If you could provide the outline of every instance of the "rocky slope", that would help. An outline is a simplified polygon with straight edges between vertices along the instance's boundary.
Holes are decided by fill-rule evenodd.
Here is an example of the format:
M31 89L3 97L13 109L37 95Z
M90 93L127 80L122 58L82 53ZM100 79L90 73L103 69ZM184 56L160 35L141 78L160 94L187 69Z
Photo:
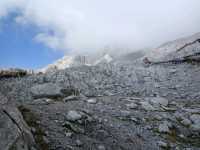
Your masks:
M43 72L41 73L52 72L58 70L62 70L68 68L82 66L94 66L103 63L109 63L114 60L113 59L109 54L106 54L101 57L97 56L94 59L93 57L95 56L87 56L83 55L71 56L66 55L62 58L58 60L52 64L49 65L41 69L37 70L37 72Z
M39 150L109 150L136 150L185 149L200 150L200 90L200 68L199 63L192 63L188 62L180 63L162 63L154 65L144 65L142 59L143 55L136 53L123 58L106 63L100 63L95 66L90 66L84 65L53 71L44 74L28 76L23 78L0 79L0 101L2 105L6 106L11 104L19 110L30 130L35 142L32 147ZM193 46L187 47L187 51L193 51ZM0 126L1 132L6 126ZM130 59L137 57L134 61ZM150 58L150 54L145 56ZM165 61L164 58L159 61ZM171 54L175 53L172 50Z
M150 52L147 57L152 61L154 62L167 61L179 59L181 60L185 58L187 59L191 59L198 60L200 52L200 32L189 37L184 38L169 42L164 44Z

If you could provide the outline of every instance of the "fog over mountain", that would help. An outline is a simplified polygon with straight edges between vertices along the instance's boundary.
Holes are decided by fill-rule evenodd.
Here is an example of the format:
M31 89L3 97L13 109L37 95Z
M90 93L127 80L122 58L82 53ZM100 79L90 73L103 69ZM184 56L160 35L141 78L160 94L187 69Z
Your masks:
M156 0L137 0L54 0L0 0L0 146L0 150L200 150L200 36L200 0L170 0L166 1ZM41 66L34 70L33 66ZM27 65L30 69L22 68ZM1 66L11 66L11 68L5 67Z
M108 46L112 49L119 48L134 50L149 47L156 47L162 43L171 40L190 35L199 31L200 17L200 0L170 0L166 1L154 0L149 1L141 0L140 1L132 0L119 1L113 0L108 1L104 0L99 1L95 0L83 0L85 1L77 0L28 0L0 0L0 18L6 18L12 13L16 13L16 17L12 20L23 26L28 26L32 25L40 31L35 36L34 40L43 44L55 50L61 50L67 53L76 53L95 52Z

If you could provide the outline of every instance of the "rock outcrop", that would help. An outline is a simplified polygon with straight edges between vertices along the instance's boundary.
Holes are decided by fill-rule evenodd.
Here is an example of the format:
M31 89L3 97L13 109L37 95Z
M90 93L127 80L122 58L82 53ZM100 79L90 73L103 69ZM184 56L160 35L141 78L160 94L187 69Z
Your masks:
M28 127L21 114L17 108L12 106L4 106L0 108L0 150L31 150L35 148L36 149L37 148L35 142L35 141L29 127Z

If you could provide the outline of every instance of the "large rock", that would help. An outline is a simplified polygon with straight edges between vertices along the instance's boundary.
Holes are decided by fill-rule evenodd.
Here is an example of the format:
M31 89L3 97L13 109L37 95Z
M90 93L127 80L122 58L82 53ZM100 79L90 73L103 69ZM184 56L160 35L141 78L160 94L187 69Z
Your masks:
M34 98L55 98L62 97L63 95L61 91L62 89L61 87L55 84L51 83L47 83L43 84L34 86L31 88L31 92Z
M27 150L34 149L36 145L32 134L31 133L29 128L23 119L22 115L21 114L16 107L7 106L2 107L4 108L0 108L0 150Z

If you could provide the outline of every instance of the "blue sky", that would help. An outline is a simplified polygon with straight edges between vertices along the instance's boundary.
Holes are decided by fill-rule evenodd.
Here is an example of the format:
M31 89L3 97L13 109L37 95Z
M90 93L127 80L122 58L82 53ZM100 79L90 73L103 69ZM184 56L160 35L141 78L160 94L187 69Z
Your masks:
M37 28L33 26L25 26L18 24L14 21L15 14L12 14L8 16L10 17L3 18L0 23L0 68L9 67L17 67L31 69L35 69L43 67L49 64L63 56L63 52L61 51L56 51L44 46L44 44L37 42L34 39L35 35L39 32Z

